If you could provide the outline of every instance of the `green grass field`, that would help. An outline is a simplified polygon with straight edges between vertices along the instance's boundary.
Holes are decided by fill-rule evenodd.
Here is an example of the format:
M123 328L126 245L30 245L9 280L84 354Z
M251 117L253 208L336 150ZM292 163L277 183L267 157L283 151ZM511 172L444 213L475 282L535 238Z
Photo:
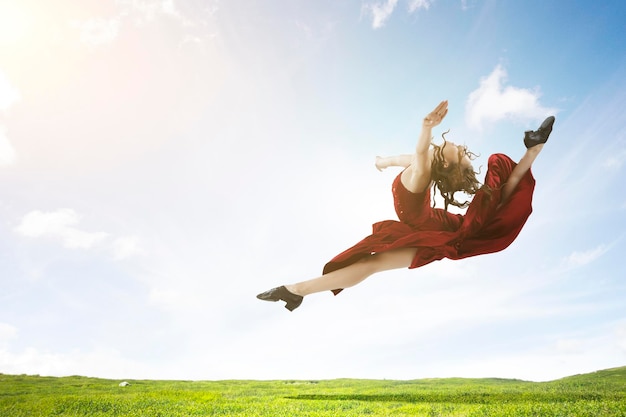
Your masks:
M65 416L214 416L499 416L560 416L564 417L585 416L626 416L626 366L542 383L497 379L428 379L407 381L342 379L315 381L160 381L130 380L131 386L119 387L119 381L81 377L55 378L51 377L0 375L0 417Z

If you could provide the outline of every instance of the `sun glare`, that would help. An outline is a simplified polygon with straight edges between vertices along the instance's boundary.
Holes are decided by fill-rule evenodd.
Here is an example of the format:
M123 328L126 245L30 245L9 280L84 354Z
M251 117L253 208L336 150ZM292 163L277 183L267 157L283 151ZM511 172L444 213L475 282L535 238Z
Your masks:
M2 1L0 4L0 44L13 44L18 42L27 35L32 26L33 21L32 16L24 8L19 6L19 2Z

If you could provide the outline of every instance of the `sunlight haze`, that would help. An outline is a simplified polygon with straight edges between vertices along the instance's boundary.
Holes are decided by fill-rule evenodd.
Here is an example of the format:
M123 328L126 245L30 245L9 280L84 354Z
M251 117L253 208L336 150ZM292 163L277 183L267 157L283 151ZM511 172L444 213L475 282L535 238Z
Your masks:
M621 181L626 173L626 3L620 1L368 0L359 1L139 0L0 1L0 373L160 379L276 379L496 377L542 381L626 364L626 284L624 270L626 202ZM306 297L301 307L290 314L281 303L261 303L254 295L272 287L318 276L326 262L370 233L373 222L396 218L390 188L398 169L375 170L375 156L413 152L424 116L442 100L449 100L449 114L433 132L435 143L450 128L447 138L480 155L473 163L483 180L489 154L504 153L517 160L524 154L523 135L552 113L556 116L554 131L532 170L537 182L532 214L517 240L503 252L456 261L442 260L418 269L380 273L335 297L330 292Z

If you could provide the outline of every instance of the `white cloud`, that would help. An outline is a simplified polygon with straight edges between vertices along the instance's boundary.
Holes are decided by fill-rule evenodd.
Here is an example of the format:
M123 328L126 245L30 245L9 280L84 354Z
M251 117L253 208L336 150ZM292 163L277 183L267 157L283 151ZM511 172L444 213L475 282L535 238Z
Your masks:
M364 9L370 13L372 17L372 27L375 29L381 28L392 14L397 4L397 0L387 0L387 1L370 4L364 6Z
M80 217L74 210L65 208L52 212L33 211L25 215L20 223L15 229L16 232L27 237L49 237L60 240L65 247L73 249L89 249L107 237L109 234L102 232L86 232L75 227L80 221Z
M58 241L65 247L71 249L91 249L97 247L108 252L114 260L121 261L145 253L138 236L128 236L114 237L108 232L87 232L78 227L82 217L73 210L66 207L52 212L32 211L24 216L14 231L23 236L33 238L47 238Z
M398 0L384 0L375 3L365 4L362 9L372 16L372 29L378 29L383 27L397 6ZM411 14L419 10L428 10L435 0L408 0L408 12ZM466 6L464 1L462 1L462 7L465 11Z
M98 46L112 43L118 36L123 21L127 19L132 19L135 24L141 25L163 16L174 18L184 25L188 26L192 26L191 21L183 16L177 9L173 0L117 0L116 2L118 9L117 15L111 18L93 18L81 21L73 21L72 25L80 30L80 41L86 44L94 46Z
M540 120L548 115L557 113L557 109L543 107L539 102L540 93L538 89L533 90L504 85L507 78L506 70L501 65L497 65L490 75L481 79L479 88L471 92L466 103L466 122L470 128L481 130L485 123L492 123L503 119Z
M110 43L117 38L119 32L120 22L120 18L104 19L99 17L80 22L74 22L73 25L81 30L80 38L81 42L96 46Z
M119 260L126 259L135 255L139 254L143 252L140 246L139 239L137 236L126 236L115 239L113 243L113 248L114 258Z
M609 250L606 245L601 245L594 249L589 250L581 252L574 252L568 256L565 260L568 266L577 267L586 265L594 261L600 257Z
M174 2L173 0L164 0L162 1L161 2L161 9L163 13L175 16L176 16L180 15L175 7Z
M151 369L154 368L124 359L118 350L101 348L90 352L75 351L64 353L52 353L30 347L21 352L12 352L6 349L0 349L0 368L3 372L11 374L33 374L49 376L86 375L95 375L112 378L126 378L130 375L148 378L157 378Z
M118 6L120 6L122 15L134 15L138 18L137 22L141 23L145 21L151 21L160 15L164 15L181 19L183 18L176 8L173 0L117 0L116 2Z
M409 13L412 13L420 9L428 10L429 9L431 4L432 4L432 0L411 0L409 4Z

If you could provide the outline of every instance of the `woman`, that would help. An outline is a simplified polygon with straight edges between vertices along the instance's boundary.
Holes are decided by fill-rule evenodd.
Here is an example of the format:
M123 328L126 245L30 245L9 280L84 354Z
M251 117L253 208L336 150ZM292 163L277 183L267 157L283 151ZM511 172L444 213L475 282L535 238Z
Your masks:
M535 181L529 169L547 140L555 120L553 116L548 117L536 131L526 131L524 141L527 151L518 164L503 154L490 155L484 186L480 186L471 164L474 155L464 146L445 141L440 147L431 143L432 128L440 124L448 110L448 101L443 101L425 118L414 154L382 158L376 157L376 167L381 170L393 165L405 168L395 179L392 187L395 208L400 221L385 221L373 224L373 233L352 247L338 255L325 265L322 276L314 279L278 287L257 295L259 299L269 301L285 301L287 310L292 311L301 304L304 296L331 289L336 295L343 289L356 285L374 273L399 268L415 268L443 258L456 259L500 251L509 246L518 235L532 210L531 204ZM444 210L430 205L431 187L440 192L445 202ZM471 203L460 203L453 196L458 190L474 196ZM465 215L448 213L448 204L468 208Z

